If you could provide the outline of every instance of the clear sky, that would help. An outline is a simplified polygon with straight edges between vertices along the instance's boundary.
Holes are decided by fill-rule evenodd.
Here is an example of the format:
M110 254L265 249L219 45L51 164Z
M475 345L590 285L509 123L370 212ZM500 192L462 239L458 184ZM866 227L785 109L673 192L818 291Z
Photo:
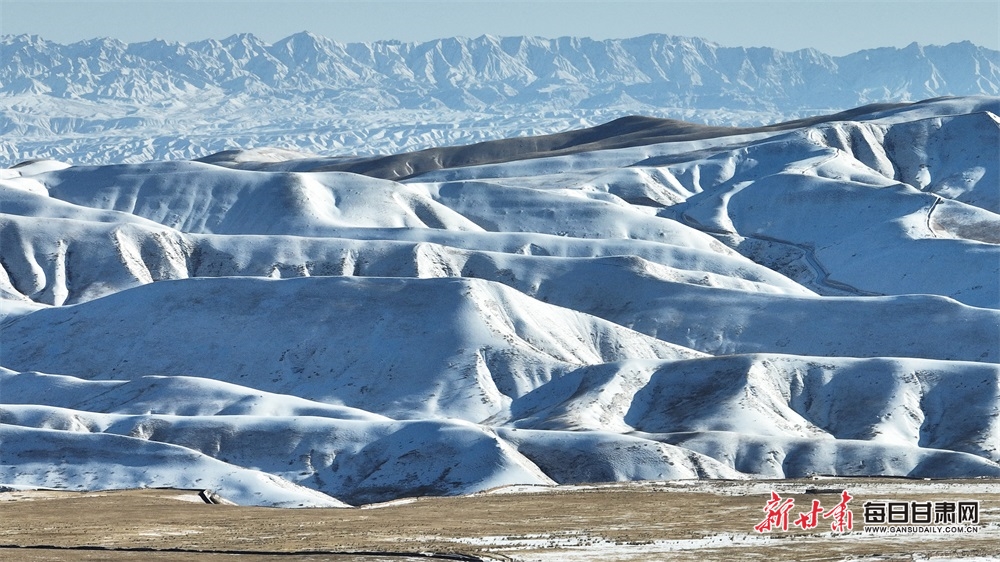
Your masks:
M651 0L586 2L563 0L506 1L474 0L412 1L384 0L356 1L318 0L279 2L271 0L218 0L202 2L167 0L96 1L0 0L0 34L30 33L63 43L98 37L113 37L128 42L160 39L185 42L209 38L221 39L235 33L250 32L271 43L303 29L344 42L390 39L421 41L456 35L474 37L484 34L591 37L597 39L629 37L652 33L702 37L726 46L770 46L785 50L813 47L834 56L878 46L902 47L912 42L941 45L966 39L985 47L1000 50L1000 0L945 1L937 0L872 0L865 2L806 0L742 1L734 0Z

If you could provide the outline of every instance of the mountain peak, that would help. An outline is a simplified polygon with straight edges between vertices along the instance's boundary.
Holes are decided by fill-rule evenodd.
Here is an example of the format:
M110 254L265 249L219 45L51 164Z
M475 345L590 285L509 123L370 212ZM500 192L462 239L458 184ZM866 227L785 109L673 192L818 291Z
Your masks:
M333 126L345 116L370 115L372 111L423 111L430 108L525 121L529 116L578 112L577 125L592 125L631 113L702 121L714 125L756 125L837 111L869 103L908 101L948 95L1000 95L1000 53L965 42L938 47L885 48L834 58L815 50L783 51L766 47L725 47L701 38L653 34L624 39L554 38L483 35L477 38L451 37L422 42L381 41L347 44L304 30L270 44L249 33L191 43L156 41L126 44L108 38L64 46L36 36L3 36L6 57L0 61L0 96L37 95L54 106L51 121L32 119L13 109L3 115L23 148L28 131L38 131L38 150L52 151L51 137L80 132L77 143L99 131L108 131L150 120L191 123L230 118L231 128L219 135L261 142L245 119L281 132L263 142L289 148L314 149L288 137L288 115L303 115L303 106L316 115L315 124L329 149L351 147L364 152L426 147L447 142L437 133L425 135L404 128L376 138L390 144L374 146L367 126L354 122ZM154 149L140 142L125 147L116 142L89 150L87 159L110 153L145 158L164 154L165 147ZM464 143L505 135L474 124L472 128L447 126L446 138ZM121 104L123 114L105 118L108 103L91 111L75 105L77 99ZM226 147L216 144L211 149L195 143L184 156L201 157ZM183 107L187 113L165 116L163 109ZM14 156L15 147L0 147L0 154ZM413 128L413 114L400 117ZM554 130L528 126L534 132Z

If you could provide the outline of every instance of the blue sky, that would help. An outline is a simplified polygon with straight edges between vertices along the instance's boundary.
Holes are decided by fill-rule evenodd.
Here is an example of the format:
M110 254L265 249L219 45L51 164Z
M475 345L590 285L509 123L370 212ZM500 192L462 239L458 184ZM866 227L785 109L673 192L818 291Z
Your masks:
M33 33L63 43L98 37L113 37L129 42L159 39L184 42L208 38L222 38L240 32L251 32L270 42L304 29L345 42L384 39L419 41L455 35L475 37L484 34L592 37L596 39L629 37L652 33L703 37L726 46L770 46L785 50L813 47L835 56L878 46L902 47L910 43L939 44L968 40L985 47L1000 50L1000 0L950 1L885 1L852 2L817 0L738 1L728 0L655 0L587 2L561 0L533 1L356 1L322 0L280 2L259 0L192 2L163 0L98 1L0 0L0 32L7 34Z

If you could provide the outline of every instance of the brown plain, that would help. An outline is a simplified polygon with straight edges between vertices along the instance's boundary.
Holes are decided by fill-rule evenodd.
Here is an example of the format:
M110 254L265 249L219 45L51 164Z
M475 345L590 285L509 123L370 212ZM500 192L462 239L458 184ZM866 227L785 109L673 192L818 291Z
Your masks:
M397 556L404 553L440 553L489 560L825 560L851 558L889 560L934 557L1000 557L1000 482L993 480L933 481L840 478L819 480L650 482L570 487L544 492L487 493L465 497L434 497L352 509L278 509L192 503L190 490L137 490L102 492L0 492L0 559L11 562L51 560L180 560L209 561L238 559L247 561L286 560L353 562L424 560L428 558ZM980 532L954 535L877 535L862 532L862 503L869 500L916 501L970 500L980 500ZM821 499L824 509L835 505L843 488L853 494L854 533L831 533L827 519L817 529L769 533L766 542L752 527L763 519L763 508L771 490L796 500L795 514L806 509L812 499Z

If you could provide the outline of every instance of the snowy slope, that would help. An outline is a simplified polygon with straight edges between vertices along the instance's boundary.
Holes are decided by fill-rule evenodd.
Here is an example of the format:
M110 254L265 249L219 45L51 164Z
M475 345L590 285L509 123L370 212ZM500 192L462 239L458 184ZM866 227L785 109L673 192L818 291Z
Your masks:
M277 392L399 416L454 417L478 422L495 414L515 399L576 366L620 360L630 356L646 358L681 358L701 355L577 312L548 305L500 285L477 280L444 279L315 277L281 281L244 278L200 279L155 283L72 307L51 308L3 324L5 362L10 368L97 377L129 378L148 374L182 374L213 378L271 392ZM106 325L109 330L96 340L86 326ZM378 380L363 380L378 373Z
M246 505L272 505L278 507L343 507L343 503L317 491L293 484L269 473L237 467L195 452L189 448L147 440L100 433L83 433L27 427L7 423L0 425L0 445L3 449L3 463L0 467L0 478L8 486L32 488L38 487L77 490L118 489L140 487L169 487L213 490L231 501Z
M267 150L236 151L199 161L152 162L109 166L71 166L48 159L0 171L0 485L95 489L136 486L208 487L239 503L288 506L353 505L427 494L464 494L504 485L647 479L787 477L823 474L941 477L1000 476L1000 215L999 98L970 97L860 110L847 120L820 120L789 128L663 141L658 129L584 130L570 136L601 140L569 153L544 141L462 148L472 167L445 160L400 182L329 169L336 160ZM396 158L417 164L434 152Z

